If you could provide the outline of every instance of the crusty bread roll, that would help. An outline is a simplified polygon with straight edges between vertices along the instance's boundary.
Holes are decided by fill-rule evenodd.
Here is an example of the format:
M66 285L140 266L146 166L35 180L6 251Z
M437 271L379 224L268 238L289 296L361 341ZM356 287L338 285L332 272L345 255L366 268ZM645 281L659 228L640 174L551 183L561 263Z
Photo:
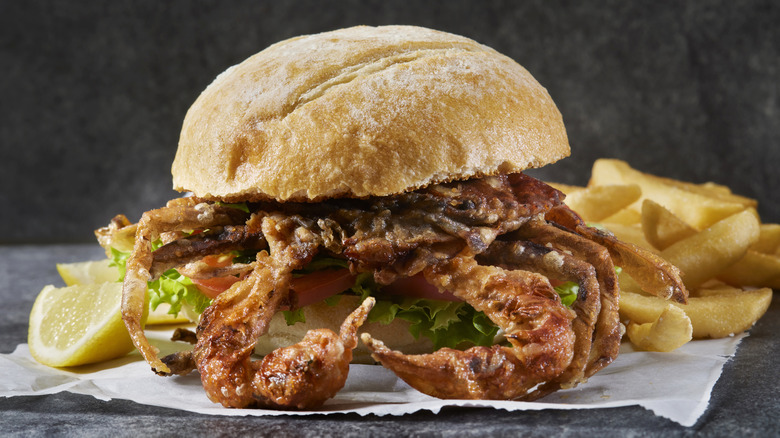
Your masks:
M519 171L552 163L571 153L561 115L546 90L519 64L490 48L460 36L417 27L404 26L360 27L288 39L272 46L222 73L200 96L187 113L172 170L175 190L192 191L196 196L233 202L266 200L314 202L336 197L363 197L391 195L445 181ZM281 314L276 315L255 349L262 354L299 341L308 329L329 328L337 332L345 317L359 305L357 299L346 298L333 308L323 303L305 308L306 322L287 326ZM398 320L387 326L368 323L361 329L386 342L389 347L409 353L428 351L432 344L426 339L415 340L408 332L406 322ZM357 362L372 361L361 342L354 355Z
M492 49L464 37L418 27L388 26L384 27L356 27L281 41L223 73L201 94L186 115L172 171L174 188L202 197L233 201L272 199L280 201L315 201L332 197L361 197L389 195L444 181L491 174L515 172L548 164L570 155L563 119L546 90L519 64Z

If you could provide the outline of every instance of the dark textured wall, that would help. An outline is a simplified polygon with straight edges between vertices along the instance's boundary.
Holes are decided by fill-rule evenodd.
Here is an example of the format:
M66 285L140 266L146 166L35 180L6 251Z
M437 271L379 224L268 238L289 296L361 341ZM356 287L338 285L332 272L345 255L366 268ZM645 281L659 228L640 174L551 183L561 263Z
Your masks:
M542 170L542 177L569 183L585 183L593 160L599 157L622 157L641 170L695 182L712 181L730 185L737 193L758 198L765 221L780 221L780 201L775 191L780 185L780 118L778 92L780 77L780 1L645 2L451 1L284 1L68 2L0 1L0 243L92 241L92 231L120 211L136 221L144 210L160 206L174 195L169 176L181 122L189 105L219 72L283 38L359 24L416 24L461 34L496 48L523 64L550 92L564 115L573 151L571 158Z

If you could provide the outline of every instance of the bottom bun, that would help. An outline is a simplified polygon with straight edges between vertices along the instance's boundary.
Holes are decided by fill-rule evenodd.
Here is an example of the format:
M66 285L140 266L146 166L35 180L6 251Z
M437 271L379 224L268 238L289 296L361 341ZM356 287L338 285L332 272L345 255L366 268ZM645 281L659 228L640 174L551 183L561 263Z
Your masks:
M342 296L337 305L329 305L323 302L304 307L305 322L300 322L293 325L287 325L283 314L279 312L272 318L267 333L258 339L255 349L256 354L265 355L278 348L289 346L299 342L308 330L326 328L338 333L341 325L348 315L360 305L360 297L352 296ZM402 320L396 319L389 324L365 322L358 333L368 332L373 337L384 342L389 348L402 351L408 354L418 354L432 351L432 343L428 338L422 337L415 339L408 330L409 322ZM376 362L370 357L370 350L358 339L358 344L353 353L353 363L371 364Z

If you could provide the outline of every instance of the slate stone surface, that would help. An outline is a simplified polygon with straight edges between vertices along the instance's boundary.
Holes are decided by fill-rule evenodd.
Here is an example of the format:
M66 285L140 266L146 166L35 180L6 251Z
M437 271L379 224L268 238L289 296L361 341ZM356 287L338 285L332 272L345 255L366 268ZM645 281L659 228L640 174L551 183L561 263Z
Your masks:
M466 35L493 47L520 62L550 91L566 120L573 156L538 173L549 180L585 184L594 158L622 157L641 170L695 182L714 181L731 186L737 193L758 198L764 221L780 222L780 201L774 192L780 184L776 167L780 161L778 78L780 74L780 3L769 1L650 2L482 1L288 1L60 2L36 0L0 3L0 78L0 243L92 242L92 231L120 212L137 221L143 211L162 205L173 196L169 172L184 114L197 95L222 71L280 39L359 24L415 24Z

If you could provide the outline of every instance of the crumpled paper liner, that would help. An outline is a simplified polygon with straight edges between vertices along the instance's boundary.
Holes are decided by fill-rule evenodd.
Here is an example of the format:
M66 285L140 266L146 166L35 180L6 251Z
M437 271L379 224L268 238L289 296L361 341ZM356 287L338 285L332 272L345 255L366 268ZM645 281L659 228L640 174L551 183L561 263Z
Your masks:
M488 400L440 400L417 392L389 371L377 365L352 365L345 387L318 411L282 411L255 409L227 409L208 401L196 372L188 376L163 378L154 375L138 353L106 363L67 369L56 369L39 364L31 358L27 344L20 344L13 353L0 355L0 396L46 395L65 391L93 396L101 400L124 399L144 404L213 415L300 415L350 413L380 415L402 415L424 410L436 413L444 406L489 407L511 411L524 410L605 408L638 405L684 426L693 426L706 409L712 389L720 375L725 362L734 355L743 335L721 339L693 341L671 353L638 352L625 343L616 361L576 388L557 392L535 402L492 401ZM160 332L156 342L163 351L181 349L181 345L167 345L163 340L168 333Z

